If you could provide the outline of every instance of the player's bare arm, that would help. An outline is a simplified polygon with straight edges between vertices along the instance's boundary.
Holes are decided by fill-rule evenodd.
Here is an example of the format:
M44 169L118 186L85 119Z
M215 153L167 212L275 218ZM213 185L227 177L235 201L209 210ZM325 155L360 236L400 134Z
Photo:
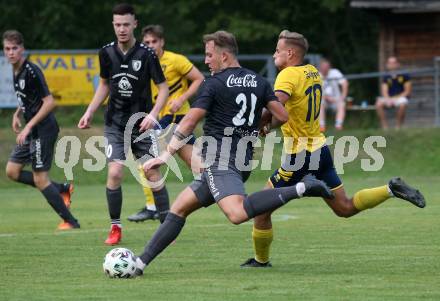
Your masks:
M13 131L17 134L19 134L21 126L22 126L20 118L22 111L20 107L19 106L15 112L14 111L12 122L12 127Z
M146 130L154 127L154 120L156 120L159 113L165 105L167 99L169 95L169 90L168 85L165 80L163 83L157 84L158 90L158 96L156 102L156 103L150 113L145 117L140 126L140 131L144 131Z
M173 135L167 147L167 151L163 152L159 157L148 160L143 166L145 172L151 169L154 169L166 163L167 160L177 152L180 148L186 144L185 139L193 132L199 121L203 119L206 114L206 110L198 108L192 108L185 116L180 122Z
M56 105L52 95L48 95L42 99L43 103L40 109L36 115L29 121L23 129L18 135L16 139L16 144L21 145L25 143L26 138L29 134L34 126L38 124L41 121L51 112L52 112Z
M288 101L289 97L289 95L283 92L277 91L276 90L275 95L278 99L280 104L282 105L286 115L282 117L286 117L287 118L278 117L271 112L272 114L271 128L275 128L280 126L286 122L287 122L288 118L288 115L284 108L284 104ZM270 103L274 103L272 102L271 101L268 105L268 107Z
M193 96L197 91L202 82L203 82L204 78L203 74L199 71L197 67L193 66L189 73L186 74L185 77L187 79L191 82L186 92L184 93L178 98L171 100L170 105L170 109L171 113L176 113L182 106L185 101Z
M283 105L288 101L288 95L282 92L274 92L279 101L278 102L272 101L268 103L267 108L263 111L261 119L260 130L260 134L264 136L270 132L270 129L278 127L288 121L288 114Z
M109 83L107 79L101 78L94 96L86 111L80 120L78 124L78 128L83 129L89 128L94 114L99 107L109 95L110 89Z

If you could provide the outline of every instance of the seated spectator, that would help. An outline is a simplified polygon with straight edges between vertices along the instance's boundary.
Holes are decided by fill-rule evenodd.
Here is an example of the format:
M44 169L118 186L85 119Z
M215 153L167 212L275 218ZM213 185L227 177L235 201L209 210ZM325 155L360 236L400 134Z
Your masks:
M335 130L342 130L345 117L345 100L348 94L348 88L349 84L347 80L344 76L338 69L332 68L330 60L325 59L321 59L319 69L323 81L321 106L320 117L320 125L322 133L326 128L326 109L329 107L336 112L335 123Z
M406 109L408 102L408 98L411 92L411 85L410 76L405 73L399 72L400 65L398 59L392 55L387 61L386 67L389 74L383 77L381 88L381 97L378 97L376 103L376 110L383 129L388 129L388 124L386 119L385 110L387 108L396 107L397 111L397 116L396 129L400 129L404 121Z

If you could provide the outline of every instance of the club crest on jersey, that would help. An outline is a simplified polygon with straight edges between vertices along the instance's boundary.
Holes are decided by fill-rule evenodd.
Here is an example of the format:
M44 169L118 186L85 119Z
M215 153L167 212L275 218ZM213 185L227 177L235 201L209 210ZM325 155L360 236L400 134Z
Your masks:
M19 82L19 86L21 90L22 88L22 91L25 87L25 80L24 79L20 79Z
M118 87L122 90L126 91L127 90L131 90L132 88L132 87L128 79L126 78L128 77L122 77L119 82L118 85Z
M132 67L134 71L139 71L141 67L142 63L140 60L132 60Z

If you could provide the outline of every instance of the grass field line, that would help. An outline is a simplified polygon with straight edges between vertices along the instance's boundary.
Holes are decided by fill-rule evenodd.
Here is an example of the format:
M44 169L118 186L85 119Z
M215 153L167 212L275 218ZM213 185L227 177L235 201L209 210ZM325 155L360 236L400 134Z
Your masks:
M97 228L84 230L81 229L65 231L58 231L56 230L52 232L30 232L24 233L26 232L18 233L0 233L0 238L22 237L29 236L40 236L63 235L71 235L82 234L97 233L108 232L110 228ZM273 221L282 222L298 218L297 216L288 214L282 214L278 215L273 215ZM192 224L191 227L215 228L216 227L224 227L230 225L225 221L224 223L210 224ZM132 228L128 228L124 227L124 232L129 232L144 231L145 229ZM251 220L245 223L251 223Z

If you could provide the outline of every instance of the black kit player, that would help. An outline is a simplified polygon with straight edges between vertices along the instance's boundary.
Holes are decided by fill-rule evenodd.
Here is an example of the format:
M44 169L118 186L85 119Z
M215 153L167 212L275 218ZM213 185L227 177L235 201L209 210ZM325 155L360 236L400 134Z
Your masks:
M234 224L240 224L262 213L279 207L291 200L303 196L325 196L331 198L331 192L325 184L308 175L296 186L258 192L247 196L244 187L244 183L250 174L248 167L253 154L252 142L258 134L263 107L270 111L273 117L282 123L288 119L287 113L282 104L276 98L270 85L263 77L252 71L241 67L236 57L238 50L235 38L230 32L220 31L204 36L205 50L205 62L209 67L213 75L205 80L190 110L179 124L171 140L167 150L158 157L147 161L144 165L145 170L158 167L166 162L187 140L200 120L205 118L204 135L216 140L215 147L211 148L205 143L201 154L205 162L209 161L213 163L204 169L200 180L196 180L179 194L164 222L160 226L136 261L138 275L143 274L143 269L177 237L184 225L187 216L198 209L217 203L228 219Z
M137 41L134 36L134 29L138 26L133 6L124 3L116 5L113 9L113 26L117 40L103 47L99 52L100 68L100 82L93 99L79 122L78 127L82 129L89 128L95 111L109 95L109 100L105 117L105 126L104 135L107 140L106 151L108 162L108 172L106 190L106 194L111 224L111 229L105 244L114 245L119 243L122 237L122 229L120 219L122 203L122 192L121 185L123 174L123 163L126 159L129 144L134 156L138 160L152 152L152 157L157 146L154 140L150 137L136 141L143 132L154 127L154 123L168 96L168 87L157 56L152 49ZM169 209L169 199L165 185L160 185L152 190L161 221L163 221ZM153 108L151 97L150 79L154 81L159 90L156 102ZM145 175L149 181L157 181L160 177L159 169L152 169ZM148 113L148 115L134 124L129 124L130 117L137 113ZM129 143L124 144L124 133L126 126L134 126L130 136L126 137Z
M63 220L58 226L58 230L66 230L81 227L69 210L70 202L70 196L73 190L73 185L66 183L62 184L50 181L49 174L54 154L54 148L59 130L58 124L52 111L55 107L55 103L46 83L43 73L36 65L28 61L24 55L24 40L22 34L15 30L8 30L3 33L3 47L4 53L13 68L13 79L15 91L19 105L13 117L12 128L17 135L15 147L11 154L6 167L6 174L12 180L35 187L40 190L52 208ZM25 165L31 163L32 167L32 172L23 169ZM26 124L22 130L20 117L23 116Z

